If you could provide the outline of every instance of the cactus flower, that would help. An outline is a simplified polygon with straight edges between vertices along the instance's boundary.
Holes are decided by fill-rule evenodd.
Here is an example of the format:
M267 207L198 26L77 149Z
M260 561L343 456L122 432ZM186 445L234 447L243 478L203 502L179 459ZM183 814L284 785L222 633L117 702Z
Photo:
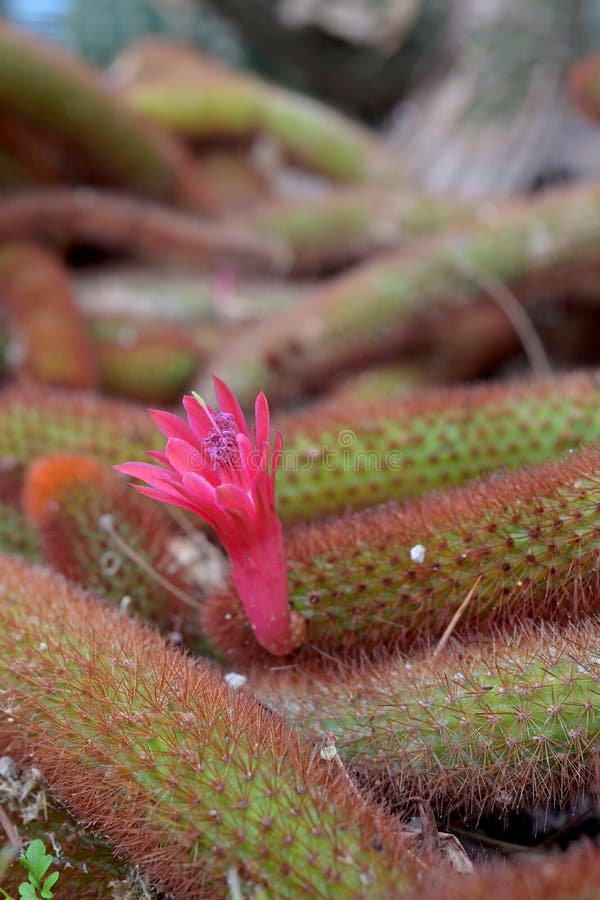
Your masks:
M187 415L187 422L170 412L149 410L167 440L165 452L147 452L158 464L131 462L115 467L121 472L146 482L145 486L133 485L141 494L195 512L214 528L230 558L233 579L256 638L263 647L275 655L285 655L304 641L305 621L289 607L287 570L281 524L275 509L275 477L282 450L282 437L278 432L271 446L269 406L263 392L258 395L255 405L255 432L252 436L237 399L220 379L213 377L219 410L212 409L197 395L185 396L183 402Z

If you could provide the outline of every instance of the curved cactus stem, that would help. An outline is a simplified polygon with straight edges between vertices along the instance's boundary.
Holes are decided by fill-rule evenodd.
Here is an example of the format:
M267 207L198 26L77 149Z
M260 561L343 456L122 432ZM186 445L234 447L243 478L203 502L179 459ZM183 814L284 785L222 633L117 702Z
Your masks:
M333 376L375 362L403 358L444 344L446 332L454 327L455 318L465 316L490 295L489 282L509 284L517 299L524 302L540 293L541 287L548 299L576 292L584 268L595 269L600 241L600 188L587 186L554 190L530 201L503 205L477 225L458 227L403 251L391 253L361 265L316 290L314 294L274 319L254 327L214 356L205 371L216 373L230 385L243 405L249 404L259 389L264 389L272 403L288 401L306 391L322 391Z
M580 800L597 794L597 745L600 734L600 661L596 651L600 637L598 620L561 629L546 626L522 631L517 639L508 635L489 641L455 646L438 655L390 659L375 664L349 667L342 662L322 676L310 670L257 671L250 677L249 690L296 725L324 735L333 733L339 754L349 767L404 814L414 809L416 798L430 801L441 819L458 810L464 815L474 817L526 807L575 807Z
M155 262L184 263L194 268L225 263L269 272L286 270L290 264L289 254L282 242L257 237L236 223L206 223L187 212L169 208L153 202L94 188L70 188L59 187L26 190L0 198L0 240L24 239L40 241L53 246L79 242L119 251Z
M519 624L530 618L557 622L598 612L599 586L600 485L597 474L600 463L600 451L597 447L575 453L561 462L526 468L468 486L438 493L404 508L387 505L301 528L288 535L286 550L289 578L289 597L292 609L307 619L308 635L305 654L365 655L396 647L406 649L440 638L466 596L474 589L457 627L458 633L489 632L493 626ZM208 636L229 659L246 660L261 653L243 616L234 589L210 598L203 606L204 627Z
M194 661L167 646L155 633L98 606L89 596L52 574L0 556L0 674L3 686L0 738L16 757L36 760L53 792L82 820L106 835L118 852L138 864L155 885L183 899L224 894L228 869L236 867L245 890L262 887L278 896L397 897L409 892L416 869L405 840L396 824L348 788L347 776L298 738L280 718L226 684L221 675L204 662Z
M510 469L524 463L533 464L560 457L584 443L592 443L600 439L600 379L597 370L545 378L520 380L499 384L433 389L395 400L386 400L385 380L380 398L369 402L333 402L278 418L277 427L284 437L284 456L277 482L278 512L285 523L304 521L392 500L403 502L429 492L454 486L496 471Z

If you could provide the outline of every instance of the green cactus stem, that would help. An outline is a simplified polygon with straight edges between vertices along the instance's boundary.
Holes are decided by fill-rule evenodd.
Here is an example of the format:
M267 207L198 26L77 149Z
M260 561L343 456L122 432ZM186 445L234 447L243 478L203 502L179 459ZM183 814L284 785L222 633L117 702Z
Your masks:
M295 271L304 274L313 274L325 269L338 268L371 255L376 251L400 246L419 237L436 233L447 227L471 220L476 214L471 206L452 197L430 197L408 192L404 186L391 184L386 186L344 187L314 198L283 201L265 206L250 214L258 233L282 241L289 249Z
M12 504L0 501L0 548L3 552L16 554L32 561L41 561L42 555L37 535L27 522L22 512Z
M430 801L440 819L457 810L468 817L554 804L567 809L597 792L597 746L600 733L600 659L597 654L600 626L597 620L560 630L546 626L471 645L459 645L437 656L399 658L350 669L342 663L323 676L300 670L258 671L250 683L253 692L296 725L326 735L333 733L340 757L399 811L410 812L417 798Z
M534 464L562 456L582 443L600 441L600 379L595 371L476 387L458 387L426 391L399 400L364 403L332 403L280 418L276 423L284 438L284 458L277 482L278 512L286 523L302 521L394 500L401 501L525 463Z
M246 73L240 74L228 69L212 58L173 43L145 40L127 49L113 65L113 81L121 90L122 96L135 111L183 136L197 140L212 141L217 138L235 140L263 133L275 140L285 156L298 165L320 173L334 181L355 182L400 172L401 163L376 135L352 120L314 100L268 83Z
M198 598L168 547L181 533L168 513L133 492L109 469L93 457L75 453L59 453L39 458L28 470L23 493L23 506L29 522L38 538L45 558L55 569L117 605L155 623L165 632L189 632L197 618Z
M17 242L4 244L0 248L0 311L6 316L13 331L12 345L21 348L15 368L17 374L45 384L91 390L95 386L97 378L94 356L85 323L74 298L68 272L57 259L35 245Z
M599 587L600 485L597 474L600 463L600 448L576 452L560 463L547 463L434 495L403 508L387 505L300 528L290 534L286 543L291 607L306 619L309 637L303 654L358 655L381 652L384 647L406 649L440 638L468 596L456 633L488 632L492 626L516 624L531 618L556 622L598 611ZM203 608L204 631L221 651L235 661L264 656L255 642L234 589L211 598Z
M159 449L164 442L146 410L132 404L103 398L88 392L54 389L24 384L16 387L8 387L0 392L0 501L7 502L18 508L26 469L35 460L50 453L71 451L89 454L110 465L119 463L126 459L143 458L147 449Z
M439 389L399 400L330 405L277 419L276 426L284 435L284 456L277 480L278 513L286 525L392 500L403 501L505 469L559 458L580 445L600 439L600 382L594 371L487 386ZM0 458L6 461L0 479L0 499L4 482L20 486L20 469L46 453L73 451L89 453L112 465L127 459L143 459L146 449L159 449L165 443L148 414L137 406L98 398L87 394L46 389L40 396L34 390L9 388L0 393Z
M92 70L49 46L40 43L5 23L0 23L0 110L24 121L40 135L48 133L53 141L62 145L72 161L72 166L82 180L119 186L141 194L168 199L175 197L178 187L169 142L159 138L137 120L118 99L110 94Z
M154 406L168 405L177 402L191 381L201 357L200 349L184 328L173 324L128 318L104 318L93 321L91 332L98 360L101 388L108 393L119 395L127 399Z
M298 738L279 717L227 684L206 662L194 661L166 645L157 634L95 603L89 596L54 575L4 556L0 561L0 677L3 687L0 738L18 762L23 757L39 766L53 793L81 820L105 835L119 854L137 863L155 886L180 898L225 896L227 871L236 868L245 893L258 886L280 897L397 897L409 891L415 866L397 825L349 789L347 776Z
M400 400L416 390L433 386L472 380L490 373L518 350L519 340L512 325L499 307L491 304L481 304L472 308L467 317L457 318L441 344L429 351L418 354L403 362L393 362L370 367L360 372L342 376L320 400L313 401L312 408L318 403L324 408L338 411L361 404L377 404L381 401Z
M244 405L251 403L259 389L264 389L272 402L289 400L307 391L321 391L336 374L443 345L458 316L467 317L475 305L489 296L489 283L508 283L518 299L524 302L543 291L548 298L557 298L568 292L575 293L584 270L595 265L600 244L600 188L588 186L555 190L533 200L507 205L491 215L488 222L447 232L442 236L368 262L317 290L312 296L270 321L258 325L217 353L205 368L226 380ZM206 394L209 384L200 387Z
M106 191L87 188L48 188L22 191L0 198L0 240L35 240L61 248L66 244L83 243L152 261L184 264L196 268L216 265L222 263L270 272L285 270L290 264L289 253L281 243L255 236L237 223L205 223L190 213L171 209L158 204Z

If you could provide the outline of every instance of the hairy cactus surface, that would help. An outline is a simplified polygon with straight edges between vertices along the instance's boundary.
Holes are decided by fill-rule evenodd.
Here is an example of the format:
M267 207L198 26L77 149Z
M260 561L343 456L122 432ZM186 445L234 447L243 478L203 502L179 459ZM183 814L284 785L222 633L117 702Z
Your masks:
M163 629L182 630L183 620L191 616L180 598L189 592L189 605L194 601L190 585L169 550L170 543L180 532L164 510L132 492L114 473L95 458L81 454L60 453L39 458L29 469L24 486L23 505L29 521L38 537L46 560L59 571L116 604L125 603L126 610L153 621Z
M21 469L45 454L72 450L93 455L107 463L116 463L129 456L141 456L146 449L160 446L160 435L146 411L133 404L101 398L90 393L27 386L19 387L10 386L0 392L0 456L8 473Z
M281 416L277 424L284 437L284 455L277 485L278 511L285 523L309 519L393 500L400 500L457 484L497 470L513 468L522 463L535 463L560 456L582 443L600 440L600 378L593 372L477 387L460 387L422 392L399 400L328 404L320 409Z
M3 687L0 741L19 760L36 761L54 793L81 819L106 836L119 854L134 859L156 885L182 899L224 895L228 870L235 868L246 891L259 886L279 896L364 897L401 896L409 891L414 867L398 827L348 788L347 778L295 735L279 717L228 685L207 663L189 659L165 644L155 633L103 607L59 577L4 556L0 560L0 675Z
M532 806L574 807L581 798L597 793L597 748L600 731L600 660L596 652L600 635L598 620L560 630L547 627L468 646L458 645L436 657L400 658L356 667L336 666L319 678L310 672L257 670L251 682L253 692L292 722L322 734L334 734L338 752L358 775L386 797L398 811L414 808L417 798L430 801L442 819L457 809L471 816Z
M600 875L600 854L597 847L590 845L571 850L567 855L559 852L551 854L540 852L525 862L514 865L500 864L484 867L472 875L446 874L438 880L438 884L424 884L419 891L419 900L516 900L596 900Z
M545 464L434 495L404 508L383 506L299 529L288 536L286 547L289 577L289 596L292 609L304 617L308 627L307 648L340 655L382 651L383 646L405 648L441 637L467 596L470 600L462 611L457 633L520 622L529 617L558 621L597 610L600 585L598 571L600 523L600 485L597 474L600 463L600 449L579 451L560 463ZM205 631L230 658L243 659L259 650L243 617L234 591L212 597L203 609Z

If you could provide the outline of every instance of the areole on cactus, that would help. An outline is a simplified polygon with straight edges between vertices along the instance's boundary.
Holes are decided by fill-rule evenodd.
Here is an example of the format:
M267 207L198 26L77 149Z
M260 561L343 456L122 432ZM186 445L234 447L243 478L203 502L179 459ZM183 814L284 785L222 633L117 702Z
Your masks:
M305 641L304 618L291 610L288 595L288 578L281 523L275 509L275 477L282 450L282 437L278 432L271 446L269 406L264 393L258 395L255 406L255 433L252 437L243 413L235 396L220 379L214 377L215 391L220 408L216 411L196 394L183 397L188 422L171 413L152 410L152 416L167 439L165 451L149 451L148 455L160 464L131 462L115 467L124 474L146 481L146 486L133 485L141 494L195 512L214 528L230 558L233 579L257 641L273 655L285 655Z

